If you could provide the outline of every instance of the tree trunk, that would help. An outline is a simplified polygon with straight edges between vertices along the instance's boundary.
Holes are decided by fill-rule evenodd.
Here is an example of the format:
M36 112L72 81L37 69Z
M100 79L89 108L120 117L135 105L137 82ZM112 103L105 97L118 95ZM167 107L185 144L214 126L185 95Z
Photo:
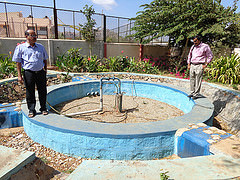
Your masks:
M187 38L184 48L182 54L180 58L180 62L182 62L186 53L188 45L189 39L190 38Z

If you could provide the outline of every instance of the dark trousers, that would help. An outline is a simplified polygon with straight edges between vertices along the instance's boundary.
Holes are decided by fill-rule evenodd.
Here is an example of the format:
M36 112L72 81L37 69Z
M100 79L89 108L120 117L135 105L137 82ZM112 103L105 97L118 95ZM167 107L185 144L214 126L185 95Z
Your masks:
M38 71L36 71L24 70L24 81L26 89L26 95L27 105L30 112L36 112L35 109L36 105L35 90L35 84L36 86L38 91L40 106L40 111L42 111L46 110L46 98L47 94L46 81L46 73L44 70Z

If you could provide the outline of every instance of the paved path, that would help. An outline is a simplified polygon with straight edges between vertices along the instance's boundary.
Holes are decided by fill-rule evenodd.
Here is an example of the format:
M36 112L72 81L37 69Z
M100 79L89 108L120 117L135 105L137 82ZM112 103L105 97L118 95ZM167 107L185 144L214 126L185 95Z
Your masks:
M0 146L0 180L4 180L10 178L11 176L12 175L19 171L21 168L31 162L35 159L35 153L27 151L15 150L17 149L9 148L4 146Z
M138 180L160 180L160 174L168 171L167 175L168 175L170 179L185 180L197 180L220 179L226 179L236 177L240 177L240 159L234 159L230 156L218 155L213 155L209 156L204 156L191 158L187 158L171 160L163 160L141 161L123 161L101 160L87 160L82 163L66 180L79 180L77 179L86 180L123 180L127 179Z

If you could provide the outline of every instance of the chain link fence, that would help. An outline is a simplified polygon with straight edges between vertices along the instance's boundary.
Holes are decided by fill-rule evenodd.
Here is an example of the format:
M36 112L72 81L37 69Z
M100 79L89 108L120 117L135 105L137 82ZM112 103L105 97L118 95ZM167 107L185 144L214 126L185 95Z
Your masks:
M25 37L24 32L28 29L34 29L37 33L39 38L48 39L55 38L54 9L53 7L49 7L32 5L4 2L0 2L0 37L19 38ZM95 39L98 40L108 42L136 42L133 38L127 37L132 34L131 29L134 25L134 22L129 18L110 16L106 16L102 14L97 13L92 16L96 23L94 30L95 34ZM80 24L83 25L86 23L86 19L83 13L79 11L68 10L62 9L56 9L57 13L57 19L58 39L70 39L83 40Z

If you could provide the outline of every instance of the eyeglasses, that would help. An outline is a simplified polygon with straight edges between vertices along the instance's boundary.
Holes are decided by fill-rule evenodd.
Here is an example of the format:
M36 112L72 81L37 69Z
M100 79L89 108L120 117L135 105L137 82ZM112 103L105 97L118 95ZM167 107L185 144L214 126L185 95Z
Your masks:
M29 34L30 37L37 37L37 35L33 34L34 35Z
M195 40L193 41L194 43L198 41L199 40Z

